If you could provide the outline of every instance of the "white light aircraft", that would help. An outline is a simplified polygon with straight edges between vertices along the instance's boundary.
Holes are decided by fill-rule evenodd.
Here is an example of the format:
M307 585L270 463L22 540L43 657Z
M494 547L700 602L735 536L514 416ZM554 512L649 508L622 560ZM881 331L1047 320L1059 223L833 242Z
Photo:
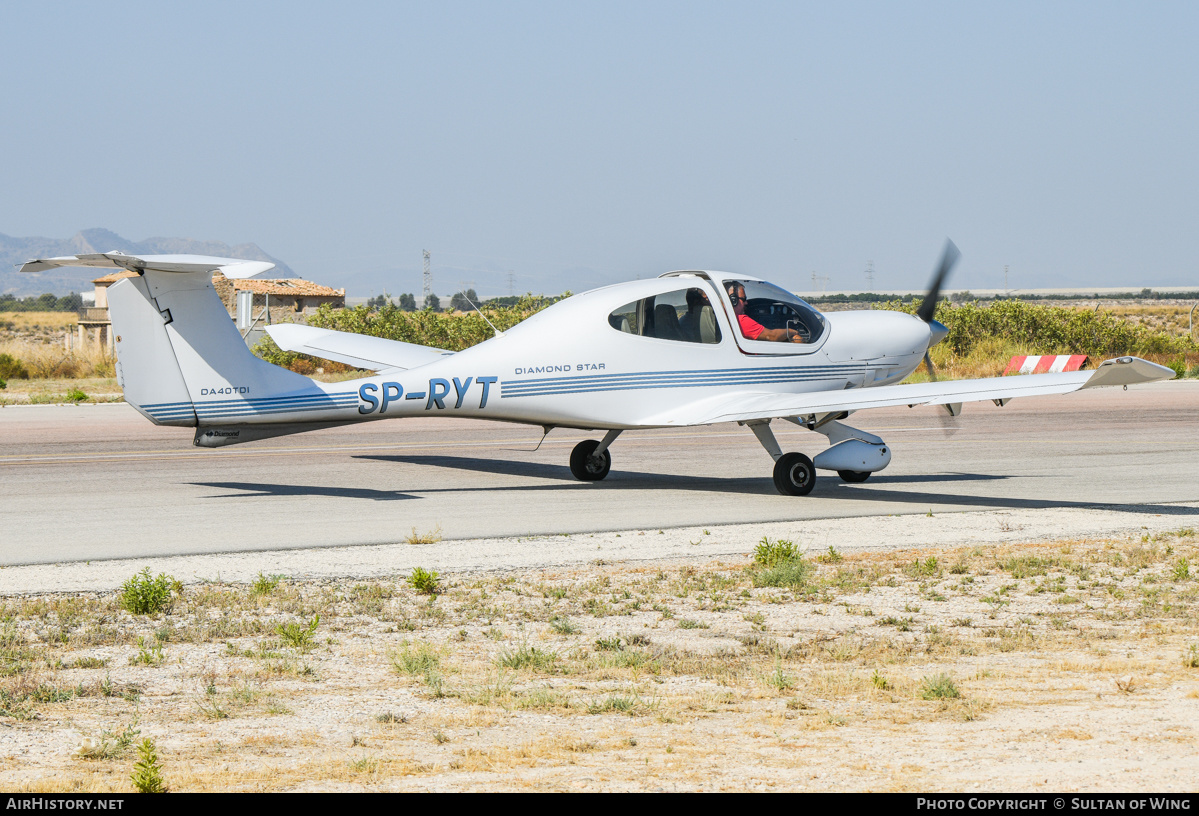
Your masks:
M611 445L624 431L733 422L748 426L774 461L773 481L782 494L806 495L815 487L817 469L836 471L845 482L860 482L889 465L892 451L881 438L842 423L854 411L891 406L943 405L955 417L965 402L989 400L1001 406L1014 398L1170 379L1172 370L1132 356L1109 360L1090 371L898 385L919 366L948 330L932 318L942 284L959 253L950 242L917 315L877 310L823 314L785 290L757 278L707 271L670 272L657 278L602 287L563 300L489 340L459 352L300 325L272 325L267 330L279 347L373 371L371 377L324 384L265 362L249 352L210 281L216 270L231 278L247 278L272 268L269 263L197 256L133 256L116 252L33 260L21 266L25 272L65 266L124 268L137 274L110 286L108 296L119 378L126 400L154 424L195 428L194 445L212 448L363 421L414 416L453 416L523 423L543 427L607 431L602 439L579 442L570 455L570 470L580 481L602 480L611 469ZM781 450L769 425L779 418L826 437L831 446L813 458Z

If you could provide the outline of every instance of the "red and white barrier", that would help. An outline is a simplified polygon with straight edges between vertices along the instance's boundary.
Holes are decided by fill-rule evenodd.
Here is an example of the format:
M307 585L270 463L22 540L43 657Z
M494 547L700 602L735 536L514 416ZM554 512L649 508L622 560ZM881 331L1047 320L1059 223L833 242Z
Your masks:
M1080 370L1087 361L1087 355L1049 355L1033 356L1013 356L1003 375L1015 374L1054 373Z

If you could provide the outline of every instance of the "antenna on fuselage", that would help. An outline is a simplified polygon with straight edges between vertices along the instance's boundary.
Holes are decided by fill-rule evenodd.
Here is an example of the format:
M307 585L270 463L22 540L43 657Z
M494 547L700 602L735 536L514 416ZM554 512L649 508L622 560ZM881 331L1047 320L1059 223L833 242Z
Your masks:
M492 329L495 337L503 336L503 332L496 328L477 304L470 300L466 293L466 286L460 283L461 288L459 292L467 303L471 305L480 316Z

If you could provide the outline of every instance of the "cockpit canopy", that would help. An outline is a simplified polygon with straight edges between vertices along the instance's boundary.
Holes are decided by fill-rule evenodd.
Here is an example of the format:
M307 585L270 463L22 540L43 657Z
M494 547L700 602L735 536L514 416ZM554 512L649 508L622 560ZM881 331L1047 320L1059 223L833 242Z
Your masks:
M800 354L813 352L827 334L828 322L817 310L784 289L756 278L711 272L672 272L661 276L650 292L646 292L646 280L635 285L643 296L611 311L607 319L612 328L623 333L669 341L713 345L720 344L731 328L733 338L743 352L755 354Z

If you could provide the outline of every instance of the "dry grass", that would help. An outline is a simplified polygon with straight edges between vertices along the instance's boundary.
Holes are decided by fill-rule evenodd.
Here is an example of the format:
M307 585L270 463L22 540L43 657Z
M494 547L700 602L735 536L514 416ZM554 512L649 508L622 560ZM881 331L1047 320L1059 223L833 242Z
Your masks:
M105 378L115 376L114 359L104 351L90 347L68 351L64 349L61 337L52 341L30 340L14 340L0 341L0 354L8 354L22 363L31 379L74 379L98 377ZM10 388L22 381L14 378L10 382Z
M1190 327L1190 309L1195 304L1179 305L1120 304L1108 306L1099 306L1101 310L1117 315L1133 323L1144 325L1156 331L1161 331L1180 336L1186 336Z
M1128 541L1071 541L1048 545L836 556L813 563L805 581L794 588L756 587L749 562L609 566L447 578L440 596L419 595L405 580L211 583L188 587L169 614L151 618L124 613L113 595L69 594L8 598L0 606L0 718L9 739L0 758L0 784L11 790L128 790L133 753L84 760L76 751L83 737L105 745L122 733L155 740L171 790L714 789L959 790L977 782L989 789L1026 789L1049 777L1075 789L1187 788L1199 770L1192 702L1199 686L1199 581L1176 570L1179 559L1197 560L1199 541L1192 530ZM1140 776L1113 780L1129 738L1138 745ZM320 620L305 644L290 643L279 633ZM1041 766L1009 761L1030 752L1044 754ZM1128 719L1130 707L1154 714Z
M123 400L122 392L114 377L103 377L61 378L18 380L8 380L6 389L0 391L0 405L13 404L49 404L79 402L91 403L104 402L119 402ZM86 395L86 399L76 400L70 398L71 391L79 390Z
M0 330L19 332L32 332L51 331L60 332L69 327L75 327L78 323L78 315L74 312L59 312L0 312Z

